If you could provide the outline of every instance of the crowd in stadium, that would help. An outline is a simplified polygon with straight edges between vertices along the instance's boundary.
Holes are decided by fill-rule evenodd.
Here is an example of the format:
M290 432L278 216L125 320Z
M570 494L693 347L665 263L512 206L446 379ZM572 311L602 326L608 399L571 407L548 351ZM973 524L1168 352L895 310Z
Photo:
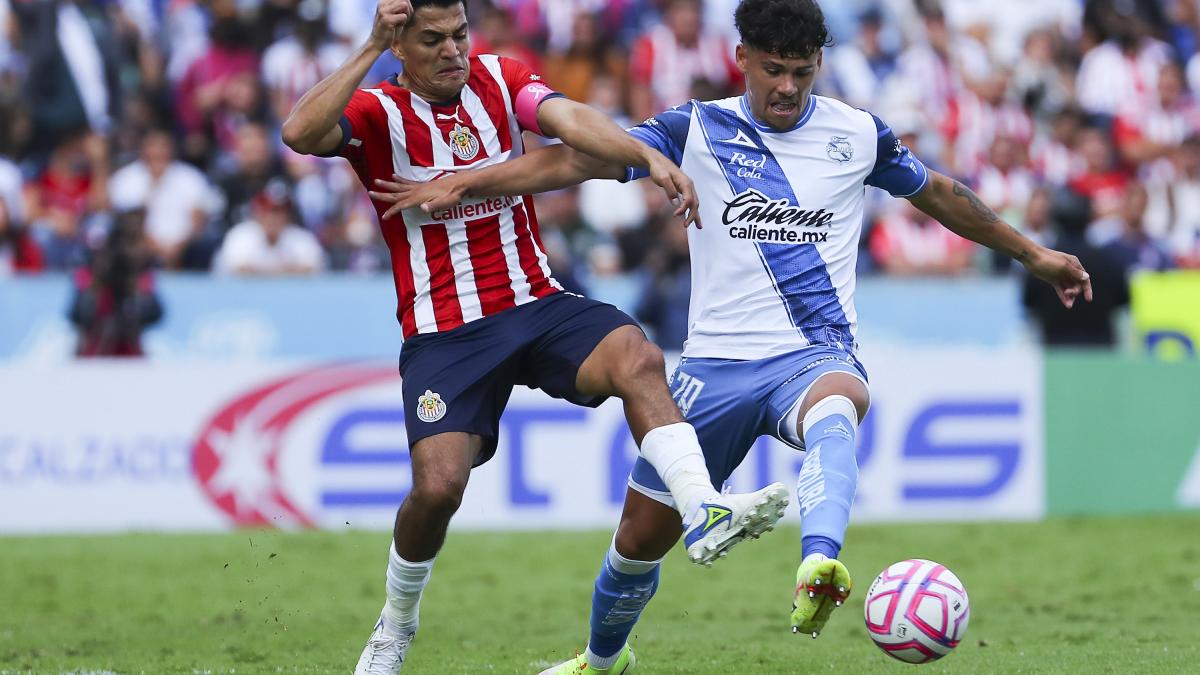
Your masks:
M234 274L302 274L327 270L380 273L389 267L373 209L346 161L296 155L280 143L279 126L299 96L336 67L370 30L375 0L0 0L0 241L0 274L77 269L120 220L141 220L144 239L139 250L159 268ZM1200 267L1200 107L1192 93L1200 89L1200 3L1195 0L892 0L824 2L834 41L826 51L818 91L880 115L928 165L964 181L1011 224L1044 241L1073 226L1090 246L1106 249L1124 270ZM544 74L549 85L630 124L690 98L711 99L741 93L740 75L733 60L735 0L468 0L473 50L518 58ZM539 198L539 217L557 274L567 283L635 270L648 280L645 313L667 312L687 295L686 237L656 191L635 183L596 182ZM1008 265L930 221L904 201L878 194L864 228L862 270L899 275L1002 273ZM387 54L367 79L378 82L400 68Z

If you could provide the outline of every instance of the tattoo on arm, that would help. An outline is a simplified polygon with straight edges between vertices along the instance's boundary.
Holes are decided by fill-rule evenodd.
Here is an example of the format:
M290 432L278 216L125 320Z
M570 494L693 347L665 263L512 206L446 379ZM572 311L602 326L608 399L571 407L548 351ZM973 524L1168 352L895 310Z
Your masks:
M960 182L954 180L953 189L953 194L966 200L974 213L986 224L990 225L1002 222L999 216L982 201L975 193ZM1011 255L1017 262L1024 263L1032 256L1030 251L1022 247ZM1009 230L1020 239L1024 239L1023 235L1010 224L1005 224Z
M975 214L988 224L998 222L1000 219L976 194L960 182L955 181L953 187L953 194L964 199L968 202Z

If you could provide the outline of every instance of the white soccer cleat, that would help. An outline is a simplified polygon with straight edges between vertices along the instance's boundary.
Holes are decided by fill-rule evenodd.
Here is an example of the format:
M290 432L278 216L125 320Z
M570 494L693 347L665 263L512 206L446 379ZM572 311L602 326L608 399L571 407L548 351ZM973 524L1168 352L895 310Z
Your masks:
M774 528L775 523L784 515L789 500L787 488L781 483L774 483L758 491L747 494L723 494L702 503L691 517L684 539L689 560L698 564L711 565L714 560L725 557L729 549L747 538L755 539Z
M407 650L415 636L415 632L397 636L391 635L385 632L382 617L381 617L366 645L354 670L354 675L396 675L400 670L405 658Z

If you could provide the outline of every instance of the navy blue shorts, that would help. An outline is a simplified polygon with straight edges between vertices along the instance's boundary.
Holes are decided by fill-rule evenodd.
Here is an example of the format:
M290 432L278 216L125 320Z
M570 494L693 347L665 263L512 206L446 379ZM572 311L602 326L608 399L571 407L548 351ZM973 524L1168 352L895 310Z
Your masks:
M443 332L418 335L405 340L399 360L409 447L423 438L446 432L465 432L482 436L485 445L475 465L483 464L495 454L500 417L510 397L513 386L519 384L541 389L551 396L593 408L604 402L608 396L588 396L575 390L576 371L595 348L614 329L638 323L612 305L568 293L561 292Z

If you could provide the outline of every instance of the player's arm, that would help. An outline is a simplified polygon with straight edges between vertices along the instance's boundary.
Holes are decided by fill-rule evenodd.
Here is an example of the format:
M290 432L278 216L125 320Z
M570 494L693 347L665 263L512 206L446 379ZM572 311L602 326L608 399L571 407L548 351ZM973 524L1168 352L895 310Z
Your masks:
M685 224L691 224L698 216L698 200L693 182L669 159L657 150L633 137L603 113L587 105L565 98L555 98L544 102L538 109L538 122L545 135L558 137L565 144L579 151L613 165L647 170L652 181L663 189L671 203L677 206L676 215L685 215Z
M337 151L344 141L340 121L353 94L379 56L391 46L397 30L404 26L412 12L409 0L379 0L371 35L345 62L301 97L282 127L282 139L286 145L297 152L308 154L327 155Z
M378 190L368 192L373 199L392 204L382 218L387 219L403 210L419 206L427 212L451 206L466 198L514 196L552 191L576 185L590 179L622 179L626 173L625 167L608 163L562 144L556 144L534 150L518 158L480 169L459 172L426 182L415 182L395 175L392 181L375 180Z
M1003 253L1022 263L1030 273L1052 285L1064 305L1069 308L1079 296L1090 302L1093 296L1089 276L1075 256L1050 249L1035 243L1004 221L971 190L961 183L937 172L929 170L927 184L923 189L908 198L912 204L958 235Z

